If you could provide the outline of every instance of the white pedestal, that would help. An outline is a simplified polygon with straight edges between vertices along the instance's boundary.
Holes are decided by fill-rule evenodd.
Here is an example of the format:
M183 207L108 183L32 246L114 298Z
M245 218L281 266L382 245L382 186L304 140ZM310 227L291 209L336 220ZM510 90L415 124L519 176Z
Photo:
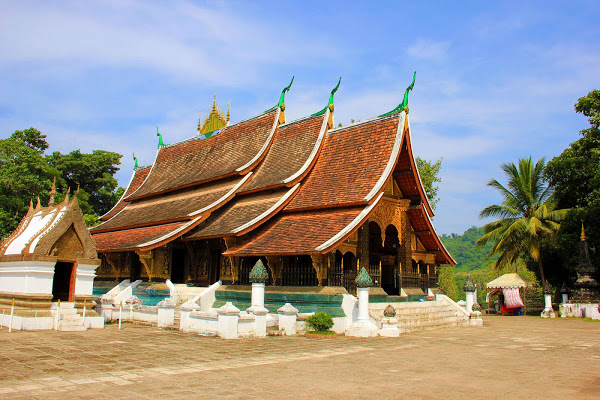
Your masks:
M466 309L469 314L473 311L474 297L474 292L465 292L466 296Z
M542 319L543 318L555 318L556 316L554 311L552 307L552 302L551 295L549 294L545 294L544 297L545 303L545 307L541 314Z
M265 283L252 283L251 302L251 306L253 307L255 306L264 308Z
M157 304L158 312L158 327L165 327L170 326L174 324L174 316L175 304L170 298L166 298Z
M267 317L268 311L265 307L257 306L253 306L245 310L249 313L253 314L255 317L255 336L260 337L266 337Z
M202 308L196 303L191 301L187 301L181 305L179 309L180 311L180 325L179 329L182 331L189 331L190 327L190 313L196 311L198 311Z
M363 337L371 337L378 336L378 330L374 323L371 322L369 314L369 287L364 288L357 288L358 296L358 316L356 321L345 333L346 336Z
M568 303L568 294L564 293L562 295L562 303L564 304Z
M298 310L289 303L284 303L286 304L278 309L279 319L279 330L281 330L287 335L296 335L296 322Z
M398 328L398 320L394 317L384 317L382 320L382 328L379 332L380 335L386 337L397 337L400 335L400 331Z
M218 332L220 337L226 339L238 339L238 323L240 310L236 307L230 302L227 303L221 307L217 310L218 316Z

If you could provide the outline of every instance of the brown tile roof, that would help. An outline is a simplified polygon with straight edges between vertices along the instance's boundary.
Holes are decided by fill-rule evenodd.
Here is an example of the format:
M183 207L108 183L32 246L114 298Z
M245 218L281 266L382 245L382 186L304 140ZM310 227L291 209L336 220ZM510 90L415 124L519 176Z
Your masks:
M283 214L270 221L251 233L251 239L226 251L223 255L235 255L239 256L252 255L282 255L320 253L314 249L328 240L349 224L360 212L362 208L356 207L351 209L320 210L296 214Z
M267 149L276 125L279 109L272 111L254 118L225 128L218 134L203 140L192 139L159 149L154 165L147 179L138 190L131 195L128 200L136 199L194 185L228 176L246 173L250 167L259 161Z
M411 225L416 232L420 232L418 238L428 251L437 251L436 258L436 262L443 264L447 264L456 265L456 261L452 257L441 241L425 209L423 204L417 207L412 207L409 211Z
M326 127L326 115L311 117L280 126L276 131L270 149L262 162L254 171L254 175L248 184L244 186L241 192L248 192L298 181L302 177L302 173L290 182L284 182L302 169L307 161L315 161L322 139L320 132L324 134ZM306 173L311 168L309 163Z
M151 166L147 166L145 167L139 168L133 172L132 177L129 184L124 193L115 206L108 212L98 219L102 221L106 221L113 217L127 205L128 201L124 199L139 188L150 172Z
M178 220L189 220L193 218L189 214L209 206L227 194L245 178L237 177L230 180L207 184L194 189L168 193L164 195L131 202L118 214L110 220L93 228L92 233L158 224L162 222L172 222Z
M237 236L241 235L263 223L271 217L285 205L285 198L288 193L291 195L294 189L288 189L286 190L280 190L274 193L268 191L240 197L226 206L216 212L207 219L203 225L200 225L198 230L191 234L186 236L184 240L188 239L193 240L204 239L212 237ZM270 210L270 212L255 222L254 220ZM245 228L239 231L234 232L237 228ZM251 223L250 226L244 227L244 225Z
M280 214L243 238L239 244L227 250L223 255L282 255L326 253L348 238L366 220L376 207L383 195L382 192L371 205L360 207L338 208L326 210L314 210L297 213L286 213Z
M394 145L398 146L401 135L397 135L399 127L399 115L389 117L379 118L332 130L326 134L320 155L315 165L303 183L298 194L292 200L285 209L287 211L366 204L365 198L377 184L388 164Z
M185 222L175 223L155 226L131 229L113 232L94 234L93 237L95 239L98 252L120 251L136 249L140 245L149 241L157 239L174 231L184 226Z

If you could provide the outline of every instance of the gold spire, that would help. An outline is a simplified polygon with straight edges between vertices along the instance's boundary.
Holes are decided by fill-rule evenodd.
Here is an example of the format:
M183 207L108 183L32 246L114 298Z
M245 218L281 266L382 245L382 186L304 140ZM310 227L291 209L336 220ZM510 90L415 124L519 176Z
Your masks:
M204 134L207 139L213 132L222 128L226 126L230 118L229 107L228 103L228 111L226 116L219 107L216 102L216 91L214 95L214 100L209 112L205 118L203 123L201 123L201 116L199 113L198 135Z
M581 236L581 241L586 241L586 236L584 226L584 224L582 220Z
M41 204L39 196L37 198L37 203L35 209L37 210L41 208Z
M68 204L69 195L70 191L70 187L68 187L67 190L65 197L63 202L65 203L63 204Z
M48 206L50 207L54 205L54 198L56 194L56 187L55 182L56 184L56 179L54 176L54 178L51 190L49 193L49 199Z
M31 198L30 200L30 204L28 212L28 214L32 212L33 210L33 202Z

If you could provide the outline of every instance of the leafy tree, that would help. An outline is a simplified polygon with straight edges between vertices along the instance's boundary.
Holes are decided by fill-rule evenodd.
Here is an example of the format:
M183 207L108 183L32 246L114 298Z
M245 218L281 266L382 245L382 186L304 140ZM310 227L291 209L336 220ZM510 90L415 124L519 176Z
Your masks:
M431 206L434 210L439 199L437 195L439 187L435 184L441 182L439 175L443 158L441 158L435 162L422 159L417 156L416 161L420 176Z
M438 267L438 285L441 290L449 297L455 301L459 300L459 294L457 284L454 273L454 267L446 265Z
M77 150L65 155L56 152L51 155L43 155L49 146L45 135L33 127L22 131L15 131L9 138L0 140L0 236L5 237L15 229L27 211L31 200L39 196L43 205L47 204L49 191L55 177L58 191L55 201L62 201L68 188L74 193L80 185L78 196L79 204L87 224L91 225L97 223L97 216L107 212L122 194L124 189L117 189L117 182L113 175L119 168L121 154L97 150L90 154L85 154Z
M48 192L51 187L53 176L58 175L58 171L47 163L42 155L37 149L30 146L23 140L23 136L19 135L16 131L14 135L9 138L0 140L0 235L4 237L14 230L28 209L31 200L39 196L46 202L48 198Z
M46 140L47 135L44 135L38 130L32 127L23 131L16 130L10 137L21 142L31 148L37 151L42 155L49 146Z
M501 166L508 179L508 189L493 178L487 185L498 190L504 199L501 205L490 205L480 212L480 217L499 217L499 220L486 224L484 228L486 233L477 243L482 245L490 241L493 245L490 255L495 253L500 254L495 266L500 267L508 263L513 263L526 254L537 262L542 284L545 290L549 290L544 274L541 252L541 241L545 238L553 238L560 227L559 223L564 217L568 210L555 210L552 200L552 192L551 187L545 185L542 176L545 162L544 157L534 165L531 158L519 159L518 166L513 163L506 163Z
M455 269L456 273L463 272L467 273L479 269L485 268L496 261L496 257L487 258L488 253L492 250L492 246L490 242L484 246L477 246L476 243L485 233L483 228L473 226L460 235L453 233L449 235L442 235L441 239L445 246L457 262Z
M49 164L61 171L60 180L56 185L64 191L68 187L73 192L79 187L81 193L87 193L84 200L92 207L88 211L82 208L82 212L89 214L102 215L110 210L119 198L117 191L118 181L113 177L119 168L121 154L100 150L95 150L90 154L81 153L79 149L63 155L59 152L54 152L48 159Z
M578 246L581 230L581 223L584 221L592 258L593 265L600 265L600 226L600 90L593 90L588 95L581 97L575 105L575 111L588 117L589 127L580 131L582 137L573 143L558 156L549 161L545 171L545 177L555 188L555 196L558 206L571 209L562 223L556 243L552 242L544 243L545 252L544 261L552 269L551 276L554 280L555 285L561 285L563 281L573 281L577 278L574 269L578 262Z

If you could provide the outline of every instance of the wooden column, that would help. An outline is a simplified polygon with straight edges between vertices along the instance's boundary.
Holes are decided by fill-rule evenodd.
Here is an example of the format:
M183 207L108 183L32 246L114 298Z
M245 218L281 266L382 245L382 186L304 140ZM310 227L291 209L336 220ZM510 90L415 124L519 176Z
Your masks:
M360 266L368 269L370 261L369 246L369 237L370 239L369 230L369 221L367 221L359 228L358 237L358 258L360 261Z
M412 238L411 227L408 212L404 211L401 215L401 230L399 233L399 237L400 245L398 249L398 262L400 263L402 272L401 273L402 276L405 276L412 272ZM402 282L401 282L401 287L406 285Z

